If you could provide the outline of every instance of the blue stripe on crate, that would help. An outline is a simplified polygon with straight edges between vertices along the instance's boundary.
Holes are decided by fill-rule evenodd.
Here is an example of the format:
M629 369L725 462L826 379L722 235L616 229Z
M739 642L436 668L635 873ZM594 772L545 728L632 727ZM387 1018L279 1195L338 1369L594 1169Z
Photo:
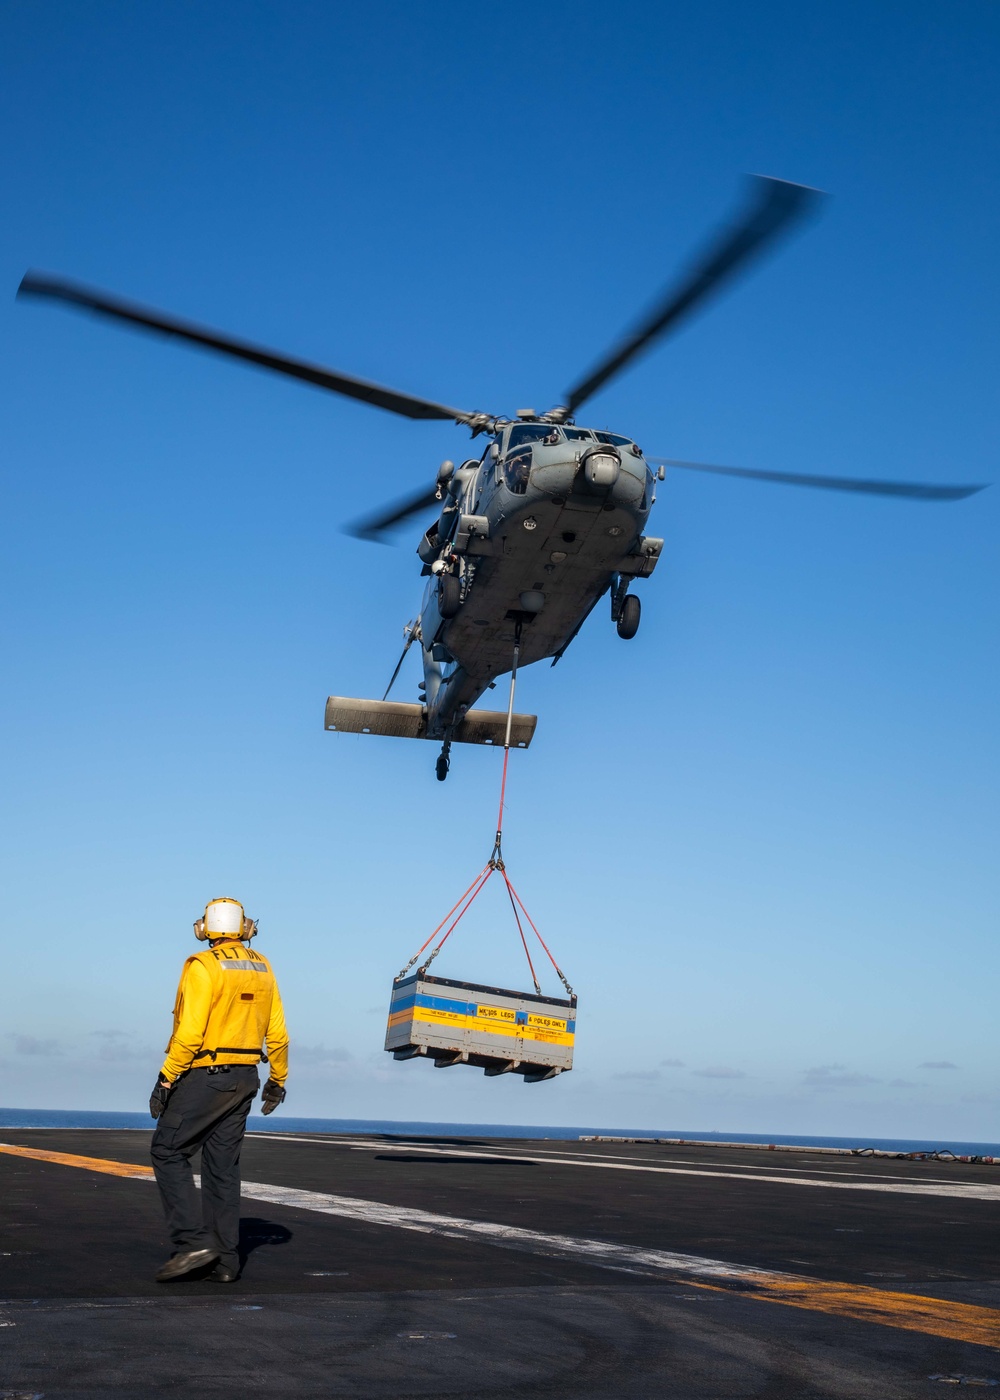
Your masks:
M391 1003L390 1014L395 1014L401 1011L410 1009L417 1005L423 1007L446 1011L462 1015L476 1015L477 1003L450 999L421 993L393 999Z
M417 1005L429 1008L447 1011L462 1015L476 1016L478 1003L463 1001L437 996L433 996L423 993L417 994L411 991L406 995L393 997L390 1007L390 1014L411 1009ZM528 1011L518 1011L516 1015L516 1024L527 1024ZM567 1033L575 1034L576 1026L575 1018L567 1019ZM553 1014L559 1014L557 1009Z
M477 1003L421 994L416 998L416 1005L466 1015L475 1016L477 1009Z

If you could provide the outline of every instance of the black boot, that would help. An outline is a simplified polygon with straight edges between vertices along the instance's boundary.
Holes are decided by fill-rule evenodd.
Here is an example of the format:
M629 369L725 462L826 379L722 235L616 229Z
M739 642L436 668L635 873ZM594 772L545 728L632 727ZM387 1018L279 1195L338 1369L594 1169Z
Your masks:
M219 1257L217 1250L204 1248L184 1251L174 1255L156 1274L156 1281L165 1282L178 1278L210 1264Z

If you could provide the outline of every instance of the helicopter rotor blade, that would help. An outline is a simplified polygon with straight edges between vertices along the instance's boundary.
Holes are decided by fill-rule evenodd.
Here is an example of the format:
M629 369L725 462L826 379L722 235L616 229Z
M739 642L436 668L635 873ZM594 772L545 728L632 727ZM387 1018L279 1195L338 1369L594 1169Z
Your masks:
M864 479L750 469L665 458L647 458L652 464L701 472L783 484L849 492L930 501L951 501L964 499L985 489L990 483L967 485L941 485L872 479Z
M207 349L233 357L412 419L450 420L481 428L489 419L488 415L466 412L387 388L355 377L282 354L172 316L155 309L141 306L66 279L29 271L21 281L17 295L52 299L154 332L177 337Z
M661 337L709 296L720 290L725 281L763 251L780 233L817 204L822 197L821 191L768 177L752 176L749 180L751 197L747 209L732 227L725 230L677 287L656 303L633 331L593 370L570 390L565 401L565 413L570 414L644 350Z
M437 488L433 487L401 499L377 515L365 518L345 527L346 532L355 537L372 542L384 543L382 536L394 525L439 503Z

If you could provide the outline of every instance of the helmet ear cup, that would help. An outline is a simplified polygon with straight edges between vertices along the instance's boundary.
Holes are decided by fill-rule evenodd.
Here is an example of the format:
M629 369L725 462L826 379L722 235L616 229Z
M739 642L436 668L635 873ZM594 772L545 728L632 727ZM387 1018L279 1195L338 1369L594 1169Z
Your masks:
M196 939L200 941L205 941L209 938L205 928L205 921L203 916L194 922L193 928Z
M256 936L258 921L249 917L245 916L243 926L243 939L248 942Z

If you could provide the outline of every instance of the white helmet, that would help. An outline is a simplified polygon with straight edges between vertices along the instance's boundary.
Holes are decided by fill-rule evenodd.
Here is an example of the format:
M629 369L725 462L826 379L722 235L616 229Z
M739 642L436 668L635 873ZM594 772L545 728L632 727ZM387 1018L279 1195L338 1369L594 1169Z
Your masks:
M236 900L225 896L211 901L206 905L204 916L195 922L194 929L195 937L200 941L207 941L218 938L233 937L248 941L254 937L257 931L257 922L246 916L242 904Z

